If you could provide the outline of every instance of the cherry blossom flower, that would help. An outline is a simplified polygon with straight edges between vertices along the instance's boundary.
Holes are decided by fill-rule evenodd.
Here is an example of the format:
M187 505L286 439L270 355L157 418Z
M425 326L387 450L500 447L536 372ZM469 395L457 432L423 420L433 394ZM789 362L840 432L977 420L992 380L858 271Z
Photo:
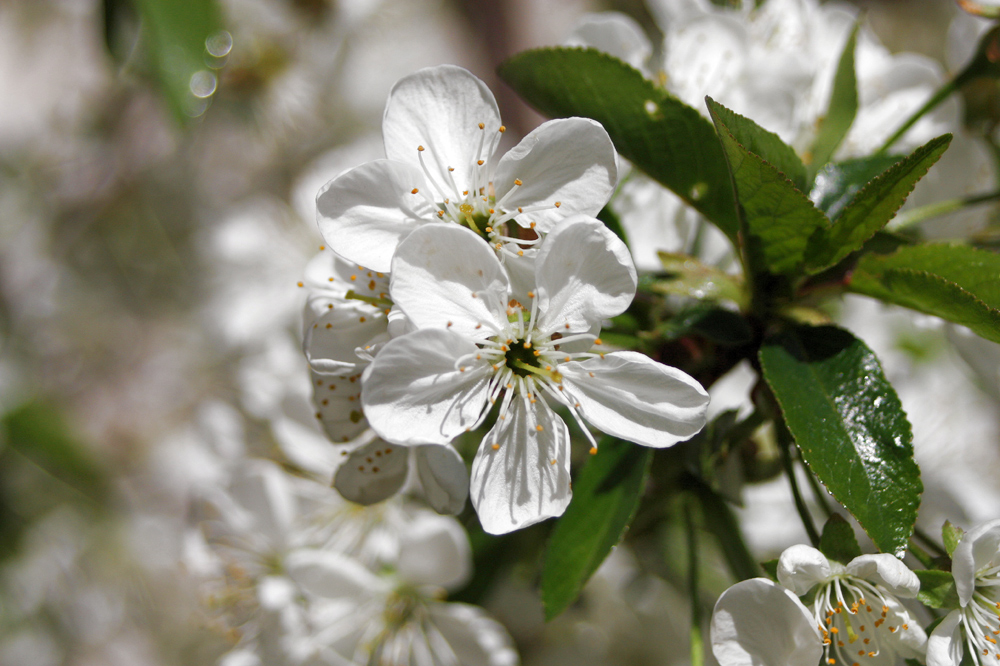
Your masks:
M318 224L331 249L351 261L386 273L397 244L416 227L427 222L451 221L473 229L505 255L518 256L534 234L548 232L559 220L576 213L596 215L611 196L617 182L617 158L610 139L600 123L584 118L557 119L542 124L501 157L496 154L504 130L494 97L484 83L463 68L447 65L420 70L398 81L390 93L383 118L383 136L387 159L369 162L344 173L327 184L317 195ZM533 232L524 237L507 228L510 221Z
M565 407L577 421L585 419L608 434L649 446L666 447L691 437L703 427L709 396L692 377L634 352L588 352L591 347L601 350L600 322L624 311L635 294L636 273L624 244L598 220L581 215L567 220L551 231L540 247L534 267L535 287L527 305L512 297L512 282L492 250L473 231L450 224L426 225L411 234L396 251L390 287L391 298L417 330L387 342L365 373L361 400L373 428L385 439L403 445L447 442L484 422L490 405L500 400L498 420L481 444L472 468L472 499L485 530L502 534L562 513L570 500L569 429L544 398Z
M763 578L745 581L730 589L719 599L712 622L712 648L722 666L740 666L758 663L783 663L792 665L813 666L822 654L824 663L832 665L894 664L897 658L923 657L927 636L898 599L915 597L919 589L919 579L903 563L890 554L861 555L845 565L830 560L817 549L803 545L795 545L785 550L779 558L777 576L783 590ZM811 596L808 609L796 597Z
M983 524L962 536L952 556L952 572L961 607L950 612L931 634L927 646L927 666L957 666L962 663L966 648L979 664L996 664L1000 659L998 640L1000 636L1000 519Z

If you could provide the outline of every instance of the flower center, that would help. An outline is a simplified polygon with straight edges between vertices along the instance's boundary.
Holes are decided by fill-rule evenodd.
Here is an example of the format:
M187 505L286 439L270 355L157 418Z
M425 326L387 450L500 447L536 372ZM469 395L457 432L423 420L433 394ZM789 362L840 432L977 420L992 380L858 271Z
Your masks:
M976 577L976 587L972 602L963 609L961 622L964 628L967 644L971 652L976 654L981 664L1000 664L1000 648L997 643L1000 638L1000 565L978 573Z
M539 362L539 356L536 352L531 343L523 340L516 340L508 348L504 356L506 365L514 375L521 377L528 377L539 372L542 368Z
M888 643L886 632L892 634L910 629L906 623L892 624L888 616L890 609L883 592L869 582L853 577L846 576L835 578L818 591L813 606L814 615L823 638L824 660L828 665L843 664L849 666L859 666L866 659L877 657L883 649L893 655L894 651Z

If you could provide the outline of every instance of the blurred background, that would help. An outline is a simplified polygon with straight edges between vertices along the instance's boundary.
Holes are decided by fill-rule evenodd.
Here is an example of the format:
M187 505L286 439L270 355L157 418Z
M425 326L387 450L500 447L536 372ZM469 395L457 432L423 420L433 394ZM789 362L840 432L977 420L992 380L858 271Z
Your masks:
M511 144L542 121L494 76L497 63L520 50L563 42L583 13L613 9L632 15L658 39L649 10L638 0L221 0L217 3L172 0L0 0L0 665L214 664L231 640L207 608L186 554L186 530L199 519L191 501L196 485L213 483L212 462L234 447L280 459L269 407L282 373L306 372L296 350L303 295L296 284L322 241L315 226L314 196L320 186L346 168L381 156L380 120L387 93L397 79L421 67L454 62L482 78L496 95ZM592 663L581 656L596 650L607 663L662 663L686 639L684 600L661 578L636 579L634 556L622 549L604 566L588 605L545 627L528 579L495 592L487 603L516 639L525 663ZM950 0L858 0L870 26L889 50L920 52L951 68L949 30L959 11ZM992 128L997 114L995 82L968 92L973 125ZM982 391L972 407L994 437L996 402Z

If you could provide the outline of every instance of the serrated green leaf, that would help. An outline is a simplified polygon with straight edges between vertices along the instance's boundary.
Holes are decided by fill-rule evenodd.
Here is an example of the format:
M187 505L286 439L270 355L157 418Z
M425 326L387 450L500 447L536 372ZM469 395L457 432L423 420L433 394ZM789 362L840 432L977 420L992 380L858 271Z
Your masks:
M709 105L725 153L735 187L746 235L745 244L751 270L755 273L792 274L800 269L804 260L808 239L818 229L826 229L830 222L793 183L769 163L740 144L723 120L720 105Z
M1000 255L966 246L935 244L902 247L888 255L869 254L862 257L852 274L848 287L850 291L940 317L949 321L966 326L981 336L995 342L1000 342L1000 265Z
M203 111L205 92L214 89L215 74L206 64L206 59L211 57L206 48L206 42L222 29L221 11L216 0L134 0L142 19L145 33L148 37L151 53L161 86L176 117L182 121Z
M653 284L652 288L659 293L679 295L702 300L729 301L742 306L745 300L742 282L738 277L702 263L696 258L686 254L662 252L658 253L664 271L670 276Z
M899 155L876 155L868 157L828 164L818 172L809 195L810 200L833 221L837 220L844 209L867 183L903 158Z
M950 572L934 570L918 570L914 572L920 581L920 590L917 597L920 602L931 608L944 608L951 609L959 607L959 600L955 586L953 576Z
M860 249L872 236L889 222L903 204L915 185L941 156L948 147L952 138L949 133L930 141L874 179L861 189L831 227L818 229L809 240L806 252L806 271L812 275L838 263L851 253Z
M862 553L850 523L839 514L833 513L824 526L820 540L819 548L827 557L843 564L847 564Z
M609 133L619 153L647 174L669 189L719 227L736 244L738 225L728 169L711 124L695 110L643 77L641 73L621 61L593 49L567 48L543 48L519 53L503 63L498 70L501 78L537 109L551 117L583 116L599 121Z
M807 188L807 171L800 158L791 147L784 143L778 135L761 127L754 121L726 108L709 97L706 97L706 103L711 115L721 121L739 144L749 152L760 157L780 172L801 191L805 192Z
M942 527L942 542L949 557L953 556L954 551L958 544L964 534L964 530L954 525L949 521L945 521Z
M652 449L608 437L601 440L597 452L584 467L574 484L572 501L564 514L557 522L546 550L541 580L541 595L547 621L558 616L575 600L586 583L624 534L636 511L652 458Z
M810 150L811 163L808 172L811 180L819 168L829 162L849 130L855 118L858 106L858 97L855 66L855 50L858 30L861 22L856 22L841 53L834 79L831 95L826 114L820 121L817 136Z
M765 342L759 353L763 376L778 401L786 423L807 464L837 500L848 509L880 550L902 556L913 529L922 490L918 467L913 458L912 432L897 395L887 380L873 351L847 331L833 326L796 328Z

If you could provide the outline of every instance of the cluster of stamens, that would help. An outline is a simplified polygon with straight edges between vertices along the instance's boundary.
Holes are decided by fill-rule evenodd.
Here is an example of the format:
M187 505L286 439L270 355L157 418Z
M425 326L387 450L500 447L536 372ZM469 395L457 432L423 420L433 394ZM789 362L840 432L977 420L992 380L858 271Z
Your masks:
M510 299L507 310L508 320L506 328L492 338L480 343L477 353L457 359L456 369L465 373L470 362L492 374L489 390L489 404L493 406L500 398L499 421L507 418L512 402L516 398L524 401L526 410L544 393L566 406L591 443L591 455L597 452L596 441L585 425L579 411L580 405L565 388L559 368L560 363L603 356L600 352L568 352L560 349L561 345L580 340L592 340L594 345L601 345L602 341L591 333L572 333L566 323L567 334L557 332L543 334L534 327L537 316L537 300L534 292L528 292L531 303L530 311L515 299ZM499 429L494 429L490 445L493 450L499 450ZM536 430L543 431L543 425L537 425Z
M892 634L909 629L908 624L888 625L889 606L882 592L874 585L862 579L851 577L837 577L818 591L813 606L814 616L823 639L824 653L824 662L830 665L839 664L859 666L864 659L877 657L883 649L887 649L885 632Z
M962 610L961 620L967 645L971 652L977 655L980 664L1000 663L1000 650L997 643L1000 638L1000 564L981 572L976 577L976 586L972 601Z
M421 145L417 147L418 158L426 179L433 191L426 192L416 187L410 190L411 194L424 196L425 205L415 212L422 218L435 217L440 220L451 221L470 228L493 246L501 261L506 256L524 256L524 250L537 244L541 240L534 231L536 222L530 222L526 233L511 235L507 223L522 215L561 207L561 201L526 208L508 206L508 200L524 183L519 179L515 179L513 187L497 200L493 180L491 159L506 128L502 124L495 135L487 141L487 133L485 123L479 123L480 137L475 163L471 168L472 181L468 189L460 189L453 176L454 166L447 167L447 182L443 183L435 177L425 163L424 154L427 149Z

